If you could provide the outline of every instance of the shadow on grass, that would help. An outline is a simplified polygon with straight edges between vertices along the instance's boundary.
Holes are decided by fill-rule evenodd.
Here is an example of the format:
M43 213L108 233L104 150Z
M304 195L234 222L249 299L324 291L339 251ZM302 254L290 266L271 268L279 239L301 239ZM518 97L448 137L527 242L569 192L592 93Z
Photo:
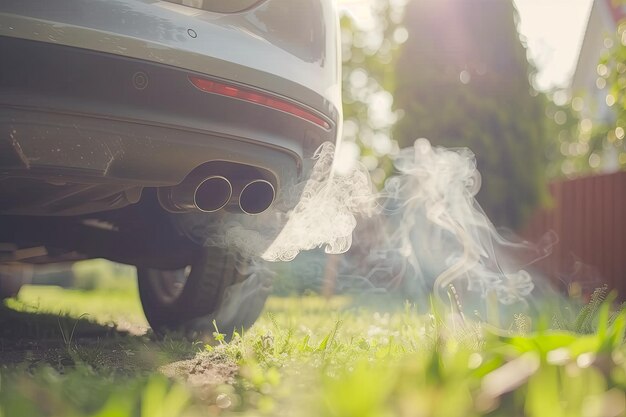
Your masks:
M49 365L62 373L66 367L73 367L79 364L88 366L97 371L120 373L150 372L167 363L192 357L203 348L201 344L190 342L174 335L158 339L149 331L143 335L136 335L116 328L114 324L105 325L94 322L86 315L75 317L45 313L18 311L0 304L0 368L24 368L31 370L42 365Z
M218 394L216 390L223 384L234 384L237 366L227 358L206 352L203 344L191 342L175 335L168 335L158 339L150 332L139 335L117 329L114 324L108 325L96 323L87 316L58 315L36 311L17 311L22 307L11 301L7 305L0 306L0 416L24 416L41 417L55 415L59 416L98 417L110 416L131 417L162 415L176 417L180 415L206 415L196 410L205 410L207 406L214 406ZM157 414L154 410L168 410Z

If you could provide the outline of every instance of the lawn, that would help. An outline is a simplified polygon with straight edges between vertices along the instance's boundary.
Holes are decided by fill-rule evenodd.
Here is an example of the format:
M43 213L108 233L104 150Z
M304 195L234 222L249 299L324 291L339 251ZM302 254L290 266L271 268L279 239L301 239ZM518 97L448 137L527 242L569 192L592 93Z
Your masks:
M327 299L316 296L270 299L259 322L243 334L235 333L230 341L217 330L212 345L182 340L174 335L156 341L146 329L134 285L116 288L89 290L67 290L54 287L27 287L0 312L0 417L75 416L124 417L128 416L163 417L219 415L251 416L256 415L371 417L402 416L562 416L601 417L626 415L626 349L623 344L626 314L611 311L609 303L601 303L606 294L603 290L572 320L548 320L536 325L524 316L515 317L515 327L505 331L476 323L444 310L421 315L411 304L375 309L374 304L343 297Z

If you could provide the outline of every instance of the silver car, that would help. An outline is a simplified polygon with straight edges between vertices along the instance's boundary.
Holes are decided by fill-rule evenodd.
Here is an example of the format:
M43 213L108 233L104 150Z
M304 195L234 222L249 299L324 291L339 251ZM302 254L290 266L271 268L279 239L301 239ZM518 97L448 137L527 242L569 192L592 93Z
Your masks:
M225 317L221 324L226 331L254 322L269 290L262 286L250 296L230 301L229 314L220 314L226 290L246 280L246 274L235 265L240 261L220 248L200 246L178 230L170 219L178 213L206 212L206 216L219 216L226 210L254 215L269 209L276 194L288 181L303 176L302 163L322 142L337 140L341 114L339 36L335 5L329 0L1 0L0 5L0 264L14 266L103 258L137 266L140 294L146 317L156 331L184 328L201 317ZM198 329L210 333L212 326Z

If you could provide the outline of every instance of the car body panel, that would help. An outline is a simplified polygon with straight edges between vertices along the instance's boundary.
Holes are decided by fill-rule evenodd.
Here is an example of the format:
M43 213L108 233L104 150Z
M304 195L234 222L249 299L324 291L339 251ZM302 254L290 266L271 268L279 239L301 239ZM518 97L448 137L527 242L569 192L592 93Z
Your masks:
M341 110L338 37L334 7L332 1L290 0L273 0L262 2L246 12L225 14L205 11L167 2L148 0L64 0L61 5L44 0L4 0L0 8L0 35L58 44L119 55L173 66L265 89L306 104L336 119Z
M171 213L160 197L214 173L215 167L244 167L232 176L233 183L250 184L252 171L280 192L284 184L302 181L303 163L324 142L338 142L341 129L341 69L339 29L334 0L171 0L0 0L0 214L0 263L47 263L99 257L143 267L173 270L190 265L203 247L177 226L176 216L210 216L219 222L227 210L211 213ZM199 79L248 93L248 97L264 96L264 102L204 90L190 81ZM196 4L207 2L212 12L175 3Z
M180 183L189 173L212 161L230 161L271 171L278 187L301 176L301 159L309 157L322 142L338 140L341 120L339 40L335 9L331 0L264 0L239 13L215 13L168 2L149 0L65 0L53 3L43 0L4 0L0 6L0 53L6 64L0 67L0 215L77 215L120 208L139 201L143 187L165 187ZM188 79L193 76L203 77L289 101L329 122L329 130L274 109L197 90ZM137 74L145 78L146 86L135 83Z

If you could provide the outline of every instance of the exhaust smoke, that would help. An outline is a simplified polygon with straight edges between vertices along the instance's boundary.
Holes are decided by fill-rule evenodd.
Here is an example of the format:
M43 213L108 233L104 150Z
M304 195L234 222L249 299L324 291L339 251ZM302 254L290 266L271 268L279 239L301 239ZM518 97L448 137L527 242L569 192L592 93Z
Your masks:
M439 296L448 297L450 286L454 286L453 293L466 300L474 294L481 299L496 298L502 305L527 304L536 284L527 270L532 264L548 255L556 241L554 234L546 234L539 245L503 237L489 220L476 201L475 196L480 188L480 177L474 156L468 149L455 149L433 148L426 139L418 139L413 148L402 150L395 159L395 165L399 173L386 183L384 195L386 202L384 222L387 243L384 248L376 248L388 253L398 251L409 267L412 275L403 277L413 282L413 287L435 291Z
M412 301L426 301L433 292L442 300L454 298L457 305L482 316L484 309L476 306L495 300L498 305L527 308L537 285L529 270L533 263L547 256L558 239L549 233L537 244L503 236L488 219L475 200L481 181L474 156L470 150L432 147L427 139L418 139L413 147L401 150L393 160L397 173L387 181L381 193L374 192L367 170L359 165L346 174L339 175L333 168L334 145L323 144L308 163L308 178L303 182L283 187L270 208L256 217L226 213L218 218L190 213L177 216L180 228L198 243L234 249L244 256L257 259L258 273L277 274L290 270L294 276L307 276L311 284L319 283L332 277L336 289L364 291L397 291ZM326 257L320 254L320 248L327 254L343 254L329 265ZM283 266L277 261L293 261Z

